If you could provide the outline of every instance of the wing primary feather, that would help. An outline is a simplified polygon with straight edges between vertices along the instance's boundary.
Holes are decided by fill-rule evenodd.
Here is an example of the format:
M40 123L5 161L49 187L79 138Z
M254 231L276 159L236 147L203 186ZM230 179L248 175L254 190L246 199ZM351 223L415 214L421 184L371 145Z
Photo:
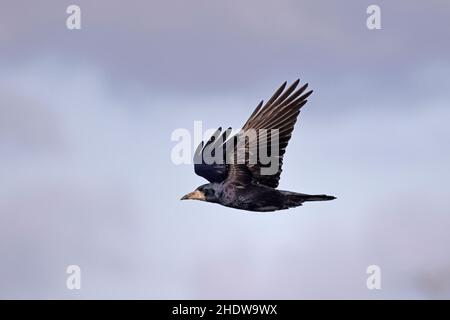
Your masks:
M250 117L248 121L248 127L251 128L254 126L250 123L253 123L253 121L257 121L259 119L265 118L267 113L270 112L271 106L273 106L274 101L281 95L285 88L287 84L286 80L276 91L272 96L265 104L255 117ZM243 127L248 129L247 127Z
M303 100L299 98L295 100L299 95L303 93L308 86L308 84L305 84L300 88L280 105L272 108L272 110L264 115L264 120L260 121L257 126L256 125L254 129L272 129L273 127L268 128L264 128L272 119L272 114L275 119L279 114L282 114L285 110L290 108L293 104L294 105L293 101L299 101ZM305 95L301 97L308 97Z
M272 104L280 95L284 90L287 84L286 80L273 95L267 102L264 107L272 105Z
M308 85L308 83L307 83L301 87L288 98L284 101L283 102L279 107L282 108L289 104L298 97L307 89Z
M289 97L289 96L295 89L299 83L300 81L300 79L298 79L293 83L288 87L288 88L273 104L273 105L277 105L284 101L285 99Z
M264 101L265 100L261 100L260 102L255 109L244 125L243 127L246 127L250 120L251 122L251 118L252 120L260 110L263 105Z

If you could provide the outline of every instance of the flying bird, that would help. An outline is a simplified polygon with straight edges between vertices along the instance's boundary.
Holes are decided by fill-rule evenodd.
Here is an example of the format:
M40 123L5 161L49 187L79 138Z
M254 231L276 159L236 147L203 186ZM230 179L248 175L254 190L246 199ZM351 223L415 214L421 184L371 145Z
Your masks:
M238 134L231 135L231 127L226 130L218 129L207 142L201 142L195 153L194 160L194 167L195 173L209 181L192 192L182 197L181 200L198 200L214 203L233 208L251 211L268 212L297 207L308 201L324 201L336 199L335 197L323 194L315 195L285 191L277 189L282 169L284 155L300 111L313 91L306 91L308 83L298 88L300 80L298 79L286 89L287 82L284 82L281 86L265 104L261 101ZM270 153L270 160L275 162L276 166L274 172L266 173L270 163L265 163L260 154L262 142L266 144L267 149ZM257 132L258 135L248 135L247 132ZM258 134L262 131L267 132L264 136ZM209 155L209 160L205 157Z

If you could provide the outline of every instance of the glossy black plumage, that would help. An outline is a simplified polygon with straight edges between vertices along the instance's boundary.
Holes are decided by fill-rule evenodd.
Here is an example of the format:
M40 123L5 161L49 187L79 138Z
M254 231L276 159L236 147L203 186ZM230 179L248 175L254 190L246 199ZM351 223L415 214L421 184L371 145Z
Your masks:
M197 148L194 158L194 172L211 182L201 186L191 193L181 198L207 201L238 209L261 212L280 210L298 206L307 201L320 201L336 199L335 197L324 195L311 195L277 190L282 169L283 159L286 149L301 109L306 103L312 91L305 92L309 84L304 85L297 89L300 80L297 80L286 89L286 81L265 104L261 101L243 127L241 131L233 135L230 127L226 130L218 129L206 143L202 142ZM266 140L272 163L278 163L275 172L267 174L270 164L265 164L261 156L261 146ZM266 136L258 134L266 129L271 133ZM257 132L257 135L251 135L252 132ZM274 155L276 150L278 150L278 155ZM209 157L205 157L206 153Z

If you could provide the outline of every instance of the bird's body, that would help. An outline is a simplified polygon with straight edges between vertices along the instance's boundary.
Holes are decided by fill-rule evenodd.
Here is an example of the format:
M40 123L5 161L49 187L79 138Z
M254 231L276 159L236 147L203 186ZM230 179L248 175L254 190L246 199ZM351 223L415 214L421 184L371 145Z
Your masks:
M287 209L294 207L301 206L303 202L310 201L316 201L331 200L335 198L333 197L325 195L310 195L274 189L263 185L251 184L245 186L237 185L232 182L225 182L221 183L215 183L208 186L217 192L214 201L208 201L211 202L216 202L224 206L242 210L262 212L268 212Z
M231 128L223 132L220 127L205 145L202 141L197 150L194 160L196 173L211 182L201 186L182 198L217 203L227 207L249 211L268 212L300 206L307 201L323 201L336 199L335 197L326 195L312 195L280 190L276 189L278 186L284 154L302 106L306 104L306 99L313 91L302 94L307 88L307 84L296 90L299 80L298 80L285 90L286 82L282 85L265 105L261 102L246 123L240 133L230 137ZM266 150L266 155L270 155L270 162L265 161L261 149ZM214 158L219 151L223 152L223 157ZM275 171L267 170L275 164ZM239 139L242 143L235 143Z
M218 199L220 204L229 207L251 211L262 211L260 212L274 211L285 207L281 192L275 189L261 185L256 185L252 183L246 186L237 185L232 182L226 182L221 184L222 193L220 193Z

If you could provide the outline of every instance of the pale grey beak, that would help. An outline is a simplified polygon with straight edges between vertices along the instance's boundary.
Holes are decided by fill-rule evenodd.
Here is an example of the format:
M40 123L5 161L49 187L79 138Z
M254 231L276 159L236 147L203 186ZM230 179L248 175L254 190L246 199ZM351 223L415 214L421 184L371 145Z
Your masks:
M196 190L192 192L188 194L187 194L180 199L181 200L196 200L205 201L206 199L205 194L202 192L198 190Z

